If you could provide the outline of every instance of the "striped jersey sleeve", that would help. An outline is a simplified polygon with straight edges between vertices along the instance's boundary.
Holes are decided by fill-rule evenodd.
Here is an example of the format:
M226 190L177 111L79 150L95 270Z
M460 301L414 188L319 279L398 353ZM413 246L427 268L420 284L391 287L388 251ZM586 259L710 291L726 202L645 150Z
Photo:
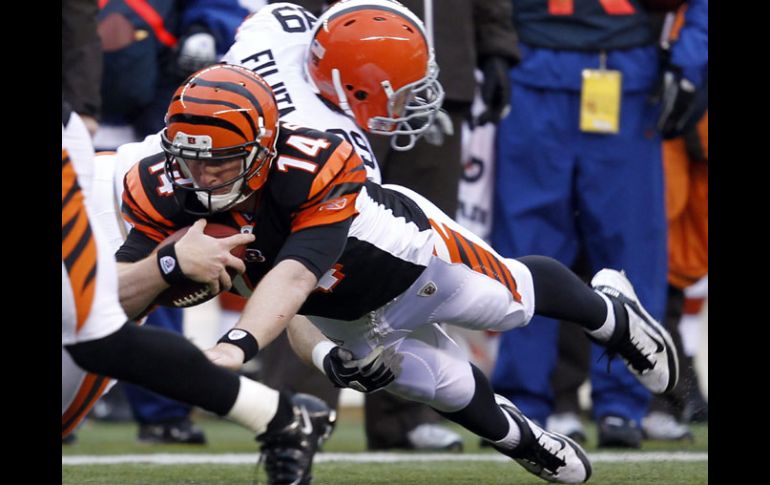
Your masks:
M159 242L175 231L180 225L173 220L180 212L180 208L174 196L172 186L165 176L164 168L165 158L161 153L144 159L133 166L125 175L122 202L122 213L125 220L136 230L153 240Z
M271 176L274 180L272 184L272 196L283 206L290 216L290 232L294 233L308 228L332 225L352 218L358 213L356 209L356 200L366 180L366 171L362 161L350 144L335 135L310 129L288 126L295 129L287 129L285 123L278 149L279 155L273 163Z

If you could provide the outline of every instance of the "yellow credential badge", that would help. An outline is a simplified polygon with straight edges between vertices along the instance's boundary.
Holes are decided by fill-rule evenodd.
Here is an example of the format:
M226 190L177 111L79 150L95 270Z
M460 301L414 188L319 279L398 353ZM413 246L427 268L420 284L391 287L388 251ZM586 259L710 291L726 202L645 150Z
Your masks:
M620 112L622 75L620 71L601 69L583 69L582 74L580 125L580 131L610 134L619 133L619 116Z

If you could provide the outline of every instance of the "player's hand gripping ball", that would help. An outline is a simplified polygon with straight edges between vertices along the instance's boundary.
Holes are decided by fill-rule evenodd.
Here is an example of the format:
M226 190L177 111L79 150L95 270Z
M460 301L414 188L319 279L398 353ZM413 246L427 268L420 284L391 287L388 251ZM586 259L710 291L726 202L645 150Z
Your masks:
M205 283L191 281L188 283L180 284L169 287L158 295L152 304L180 308L194 306L206 302L216 296ZM203 230L204 234L216 238L224 238L240 233L237 229L226 225L208 222ZM158 245L159 248L177 241L185 235L191 226L180 229L169 236ZM246 252L247 245L238 245L229 252L237 258L244 259ZM227 271L231 278L235 278L239 273L233 268L228 266Z

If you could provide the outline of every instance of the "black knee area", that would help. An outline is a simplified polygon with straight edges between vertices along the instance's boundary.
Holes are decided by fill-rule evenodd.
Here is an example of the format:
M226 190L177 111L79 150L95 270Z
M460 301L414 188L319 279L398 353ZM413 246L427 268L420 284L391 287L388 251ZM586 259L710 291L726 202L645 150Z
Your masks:
M509 429L509 425L504 413L496 403L494 397L494 392L488 380L481 370L470 363L475 383L475 389L473 397L467 407L455 412L442 412L437 410L440 414L450 420L459 424L483 438L493 441L497 441L505 437Z
M170 398L203 408L223 416L232 408L240 388L239 376L210 362L200 350L181 335L162 329L150 327L141 327L132 322L128 322L116 332L100 339L70 345L66 347L76 364L88 372L107 376L141 386Z

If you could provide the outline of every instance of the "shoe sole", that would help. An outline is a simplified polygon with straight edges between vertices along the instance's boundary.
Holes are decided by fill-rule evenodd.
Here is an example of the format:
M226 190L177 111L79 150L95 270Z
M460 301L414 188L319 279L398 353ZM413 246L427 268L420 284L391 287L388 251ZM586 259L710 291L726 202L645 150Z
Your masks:
M662 394L672 390L678 382L679 376L679 365L675 347L668 331L663 327L642 307L630 281L622 273L615 270L603 269L596 274L591 282L592 288L603 293L608 293L604 290L611 290L612 297L618 291L620 301L636 312L647 325L653 331L665 341L667 355L671 357L667 359L669 374L669 381L664 390L657 392ZM609 281L601 281L605 278Z

